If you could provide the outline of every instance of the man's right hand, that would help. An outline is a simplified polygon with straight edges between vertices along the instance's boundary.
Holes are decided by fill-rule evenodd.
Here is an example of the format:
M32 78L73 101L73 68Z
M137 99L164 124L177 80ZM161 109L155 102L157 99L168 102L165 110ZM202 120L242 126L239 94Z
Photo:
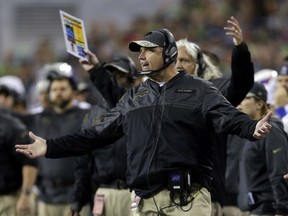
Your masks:
M89 50L85 50L87 51L84 51L88 58L88 61L84 59L79 59L79 62L85 71L89 71L91 69L96 65L99 64L99 61L96 55L90 51Z
M15 147L17 152L21 153L25 155L30 158L35 158L43 156L45 156L45 155L47 151L47 145L46 140L40 137L35 135L31 132L29 132L29 135L32 140L34 140L34 143L30 144L17 144Z
M231 26L224 27L225 32L226 30L226 35L229 35L233 37L233 41L234 45L240 45L242 43L243 39L243 35L242 30L237 20L232 16L231 18L227 20L227 23L231 25Z

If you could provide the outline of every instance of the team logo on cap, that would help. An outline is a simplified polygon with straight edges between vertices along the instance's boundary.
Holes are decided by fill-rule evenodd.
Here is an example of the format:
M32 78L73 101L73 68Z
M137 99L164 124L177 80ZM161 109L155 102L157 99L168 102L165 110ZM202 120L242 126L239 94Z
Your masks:
M156 44L148 41L143 40L141 41L136 41L134 42L143 47L155 47L160 46Z

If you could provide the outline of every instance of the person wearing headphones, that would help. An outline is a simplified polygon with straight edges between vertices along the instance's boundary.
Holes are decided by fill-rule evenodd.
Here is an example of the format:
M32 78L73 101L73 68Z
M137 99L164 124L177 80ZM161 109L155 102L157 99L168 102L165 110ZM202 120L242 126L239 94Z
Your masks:
M189 74L197 76L210 81L216 86L232 105L236 106L239 105L253 85L254 81L254 69L249 50L247 45L244 40L242 30L237 20L233 17L232 17L226 21L230 26L224 27L227 35L232 36L234 45L231 58L231 76L228 78L223 78L223 74L219 71L218 67L213 64L208 55L205 54L198 45L185 39L181 39L176 42L178 50L178 55L176 63L176 67L179 72L185 71Z
M247 115L239 111L229 103L217 89L210 83L199 78L190 76L186 73L179 73L175 67L175 63L177 56L177 46L173 35L168 29L158 29L148 32L141 40L129 42L130 51L139 53L139 59L142 70L140 73L149 77L145 82L127 90L114 108L110 110L100 123L77 133L47 140L35 135L31 131L30 136L35 142L29 145L16 144L16 151L32 158L43 156L50 158L57 158L84 154L96 148L102 148L114 142L124 135L127 135L127 166L126 177L128 187L135 191L136 196L132 204L132 210L141 216L160 214L164 215L181 216L188 215L209 216L211 212L210 184L211 178L213 146L207 132L213 130L218 133L228 133L252 140L262 139L270 132L271 126L268 121L272 113L268 113L264 118L258 121L251 120Z
M227 78L223 78L221 73L218 68L210 60L209 56L203 53L203 52L198 45L185 39L181 39L176 42L178 50L178 55L176 63L176 67L178 71L185 71L189 74L203 78L204 80L208 80L214 84L232 105L236 107L241 102L252 87L254 82L254 69L250 53L246 44L243 39L243 35L242 30L237 20L233 17L232 17L226 21L230 25L224 28L228 36L232 36L234 44L232 55L231 68L232 70L231 77ZM210 134L214 137L212 140L216 146L213 162L215 165L212 174L213 178L212 185L212 215L222 215L222 208L225 203L230 204L231 200L224 198L229 195L225 194L225 182L226 160L226 152L227 134Z

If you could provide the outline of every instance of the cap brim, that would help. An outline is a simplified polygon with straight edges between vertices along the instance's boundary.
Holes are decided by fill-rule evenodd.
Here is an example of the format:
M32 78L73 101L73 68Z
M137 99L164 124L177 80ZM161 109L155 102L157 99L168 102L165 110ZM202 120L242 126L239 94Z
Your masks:
M129 73L129 71L124 67L126 66L120 63L122 62L118 62L116 63L108 63L105 65L105 69L106 67L109 71L109 68L116 69L124 73Z
M256 95L254 93L250 92L248 92L246 96L247 97L256 97Z
M129 43L129 47L130 51L134 52L138 52L140 51L140 47L148 47L152 48L154 47L158 47L160 46L156 44L146 40L141 40L137 41L133 41Z

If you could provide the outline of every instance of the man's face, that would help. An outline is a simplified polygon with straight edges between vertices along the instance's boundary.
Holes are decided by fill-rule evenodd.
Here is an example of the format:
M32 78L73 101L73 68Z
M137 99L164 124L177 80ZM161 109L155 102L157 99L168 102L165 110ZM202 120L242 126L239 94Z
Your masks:
M277 81L277 86L281 86L285 88L287 91L288 89L288 76L286 75L279 75L278 74L277 79L276 83Z
M250 118L255 119L257 115L257 112L261 110L261 102L257 102L254 98L255 97L246 97L237 107L237 109L247 114Z
M176 68L178 71L182 71L184 70L189 74L193 75L195 71L196 64L192 56L187 52L186 48L182 47L178 49L178 54L176 64Z
M9 110L13 109L15 102L14 98L10 95L2 94L0 94L0 108L4 108Z
M162 67L164 63L163 57L162 56L163 48L160 47L152 48L141 47L140 50L139 58L142 71L145 71L156 70Z
M69 106L70 106L74 98L74 92L68 80L55 80L51 83L49 95L50 101L53 107L58 107L56 108L64 109Z
M16 103L15 99L12 94L13 93L10 93L8 89L4 88L1 88L0 91L0 108L4 108L9 110L13 110L13 108L14 108L16 104L14 103Z
M131 80L129 80L128 75L126 73L116 70L112 73L114 74L114 78L119 86L123 88L131 88L133 84L133 81Z
M48 107L49 102L47 94L47 91L40 91L39 94L38 98L40 103L44 108Z

